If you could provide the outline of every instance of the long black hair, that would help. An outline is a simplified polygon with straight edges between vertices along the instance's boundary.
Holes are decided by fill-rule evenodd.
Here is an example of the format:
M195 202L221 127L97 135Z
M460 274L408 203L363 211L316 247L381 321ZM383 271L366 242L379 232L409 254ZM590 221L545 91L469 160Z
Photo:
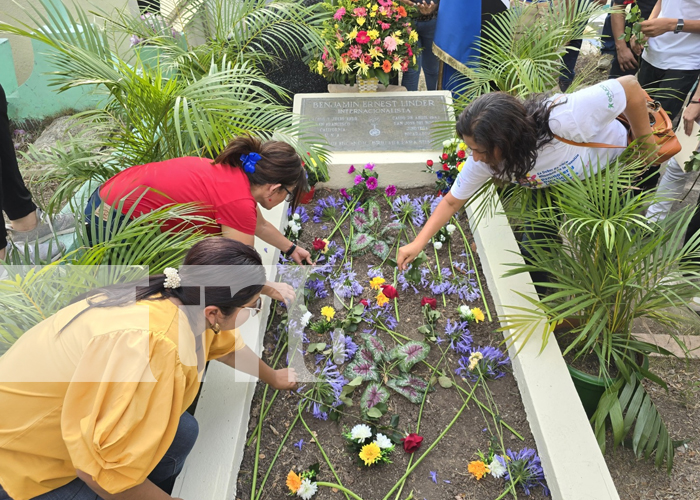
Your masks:
M295 210L303 194L310 190L307 178L307 174L301 159L292 146L282 141L271 141L263 142L254 137L245 135L233 139L214 161L215 164L224 164L243 169L240 155L254 153L258 153L261 157L256 166L255 172L245 172L252 185L277 184L284 186L293 186L291 208Z
M522 178L534 167L540 148L552 140L553 136L549 123L549 119L552 108L563 102L552 104L545 95L532 96L524 102L515 97L503 92L493 92L479 97L467 106L460 115L456 127L457 132L461 137L468 136L473 138L474 142L487 150L488 154L493 157L496 147L501 151L502 160L495 176L505 181Z
M184 306L199 306L196 313L190 308L185 309L193 332L198 335L205 330L204 317L201 311L208 306L217 306L225 317L231 314L237 309L244 306L260 293L266 281L265 271L259 253L252 247L231 239L220 237L209 237L197 243L189 250L179 271L181 286L177 288L165 288L166 275L162 274L149 276L148 287L139 282L116 285L93 290L73 300L73 303L85 298L89 306L69 321L63 328L65 328L81 314L92 308L121 307L145 300L165 300L171 298L178 299ZM204 300L202 305L202 287Z

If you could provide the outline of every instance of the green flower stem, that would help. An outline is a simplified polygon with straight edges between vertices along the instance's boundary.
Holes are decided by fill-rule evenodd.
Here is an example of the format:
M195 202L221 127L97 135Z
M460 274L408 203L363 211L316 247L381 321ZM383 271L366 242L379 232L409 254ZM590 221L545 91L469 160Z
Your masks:
M353 492L349 490L343 486L338 484L326 482L316 482L317 486L322 486L331 488L335 488L341 491L347 495L350 495L353 499L358 500L364 500Z
M439 278L442 280L441 266L440 265L437 249L436 249L433 244L434 254L435 254L437 270ZM446 306L446 298L444 292L442 293L443 305L445 308Z
M465 402L448 425L430 446L416 461L396 483L383 499L384 500L388 500L396 489L398 488L423 460L437 445L452 427L461 415L473 395L476 385Z
M340 234L342 238L346 249L347 249L348 245L347 239L346 238L342 231L341 230ZM335 222L336 226L337 227L338 227L342 224L334 217L331 219Z
M264 477L260 484L257 497L254 498L257 500L261 500L264 486L275 463L280 453L288 438L296 424L299 419L298 414L297 416L288 429L279 445L277 450L268 468ZM255 467L253 479L254 479L257 472L258 455L256 455ZM305 406L305 402L301 402L301 407ZM253 498L251 495L251 499Z
M391 299L394 301L395 315L397 322L400 321L399 317L398 300L396 299ZM393 282L396 283L398 270L398 267L394 267L394 275Z
M339 485L343 488L342 482L338 476L331 462L327 456L322 446L321 446L319 438L315 436L305 421L302 415L300 405L298 415L302 424L308 432L312 437L325 460ZM348 493L343 489L346 498L349 500Z
M353 200L352 206L348 206L347 211L342 215L339 221L330 233L329 232L328 239L329 241L337 230L339 229L342 224L354 211L356 207L358 200Z
M492 317L489 308L483 288L483 287L477 267L477 266L471 247L461 226L455 218L456 226L460 232L464 241L464 245L470 257L471 262L476 275L477 281L484 306L489 321L492 321Z
M266 330L270 330L272 324L274 320L275 314L276 313L277 301L273 301L273 305L272 310L269 317L270 318L267 325Z

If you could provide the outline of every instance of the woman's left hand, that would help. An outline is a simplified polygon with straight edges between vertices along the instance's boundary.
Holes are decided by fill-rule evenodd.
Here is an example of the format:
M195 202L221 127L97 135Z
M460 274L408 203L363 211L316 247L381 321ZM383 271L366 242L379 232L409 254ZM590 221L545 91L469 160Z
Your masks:
M275 282L268 282L263 288L262 293L273 299L289 304L296 298L296 295L293 287L287 283Z
M274 389L279 390L295 390L297 387L297 380L295 370L291 368L286 368L280 369L274 371L273 379L270 384Z
M311 258L311 254L305 249L299 246L297 246L291 256L292 260L298 264L302 264L303 261L305 261L309 264L314 264Z

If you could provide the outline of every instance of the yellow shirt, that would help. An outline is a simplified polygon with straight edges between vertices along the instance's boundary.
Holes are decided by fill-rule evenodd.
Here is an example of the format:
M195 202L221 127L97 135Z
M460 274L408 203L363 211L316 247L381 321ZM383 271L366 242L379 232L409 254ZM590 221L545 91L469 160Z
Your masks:
M196 343L185 314L171 300L152 300L121 307L93 308L85 312L59 333L62 327L88 304L84 301L66 307L25 333L0 359L0 484L13 500L27 500L61 487L76 478L76 469L86 472L105 490L114 494L141 484L160 461L174 439L180 416L192 403L199 388ZM218 335L208 329L201 338L205 360L215 359L243 347L243 342L237 331L221 331Z

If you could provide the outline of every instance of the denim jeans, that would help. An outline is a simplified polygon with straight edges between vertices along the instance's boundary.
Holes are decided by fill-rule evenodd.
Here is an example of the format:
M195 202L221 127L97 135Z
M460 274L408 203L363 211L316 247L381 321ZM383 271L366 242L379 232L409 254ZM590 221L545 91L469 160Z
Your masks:
M420 69L422 66L425 76L427 90L436 90L439 70L439 60L436 55L432 52L432 48L437 24L437 16L434 19L426 21L418 21L416 24L416 30L419 36L418 42L415 47L422 47L423 51L417 57L417 69L408 69L403 76L402 85L409 91L417 91L420 74Z
M181 417L173 442L161 460L147 478L168 494L172 493L175 480L182 469L186 459L193 447L198 436L199 428L196 419L186 411ZM88 485L78 478L77 478L66 485L36 497L32 500L102 500ZM12 500L1 487L0 488L0 500Z
M87 233L90 246L97 244L102 240L109 240L111 232L122 226L127 216L123 214L115 215L111 221L111 225L106 221L96 215L95 212L102 203L99 193L101 185L92 194L88 200L84 211L85 217L85 223L87 227ZM102 233L98 227L100 223L102 226Z

